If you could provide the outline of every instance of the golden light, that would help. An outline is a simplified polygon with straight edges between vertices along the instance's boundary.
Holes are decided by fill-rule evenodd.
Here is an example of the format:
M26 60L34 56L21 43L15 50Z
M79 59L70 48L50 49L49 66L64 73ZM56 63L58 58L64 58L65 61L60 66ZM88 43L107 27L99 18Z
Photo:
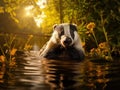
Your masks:
M37 0L36 3L41 9L45 8L46 0Z
M32 12L31 12L34 7L35 6L31 5L26 7L25 8L25 15L28 16L33 16Z
M32 17L34 20L37 26L40 27L42 23L45 16L44 12L42 11L42 13L40 15L37 10L33 5L28 5L30 6L27 6L23 9L25 9L25 16L28 17ZM46 0L36 0L36 4L38 5L41 10L44 8L45 8ZM36 11L38 14L36 16Z
M45 15L43 11L41 15L36 15L38 16L34 17L34 21L35 21L37 26L40 27L41 23L42 25L43 20L46 15Z
M43 21L40 17L40 15L36 16L38 17L34 17L34 19L36 23L36 24L39 28L40 26Z

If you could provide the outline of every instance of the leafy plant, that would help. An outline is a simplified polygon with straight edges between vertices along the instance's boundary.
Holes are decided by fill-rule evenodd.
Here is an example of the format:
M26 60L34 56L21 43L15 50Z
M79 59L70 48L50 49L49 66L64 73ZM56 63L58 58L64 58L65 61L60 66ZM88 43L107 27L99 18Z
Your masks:
M4 57L4 59L2 58L1 60L3 61L4 60L5 63L9 66L15 66L15 54L17 50L15 47L15 44L13 43L16 37L16 35L10 34L4 34L7 36L4 36L5 42L4 41L3 46L0 46L1 53L2 53L1 57Z
M26 51L31 49L32 47L33 46L29 44L29 43L33 37L33 35L29 35L27 40L24 46L24 50L26 50Z

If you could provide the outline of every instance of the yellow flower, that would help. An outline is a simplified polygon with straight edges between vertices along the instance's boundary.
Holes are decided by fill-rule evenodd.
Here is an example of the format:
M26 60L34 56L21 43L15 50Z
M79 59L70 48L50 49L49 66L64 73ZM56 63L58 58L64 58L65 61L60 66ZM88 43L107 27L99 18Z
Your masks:
M5 62L5 58L2 54L0 57L0 62L4 63Z
M99 48L102 49L108 48L108 44L105 42L103 42L99 44Z
M95 29L95 23L94 22L90 22L87 26L87 29L92 30L93 30L94 27Z
M18 49L13 48L10 52L10 55L13 55L11 56L15 55L15 54L17 50Z

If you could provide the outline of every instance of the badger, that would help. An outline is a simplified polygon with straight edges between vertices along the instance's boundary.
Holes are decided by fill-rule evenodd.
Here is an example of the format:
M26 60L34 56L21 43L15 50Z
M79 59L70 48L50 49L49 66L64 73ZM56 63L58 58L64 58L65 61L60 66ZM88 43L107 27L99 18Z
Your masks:
M77 26L74 24L67 23L63 23L61 24L57 24L53 26L53 31L52 35L49 40L43 47L40 51L40 56L48 59L57 59L62 57L62 58L66 57L73 60L83 60L85 56L85 54L84 50L82 46L81 39L77 31Z

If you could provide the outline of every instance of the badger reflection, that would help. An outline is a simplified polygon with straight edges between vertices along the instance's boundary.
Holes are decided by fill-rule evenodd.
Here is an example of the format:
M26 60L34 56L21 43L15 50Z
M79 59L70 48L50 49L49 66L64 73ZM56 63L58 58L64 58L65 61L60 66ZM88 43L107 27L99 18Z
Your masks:
M47 79L44 81L50 85L52 89L59 89L63 90L64 89L73 87L76 82L74 79L75 75L74 68L76 67L70 64L72 63L68 62L65 62L65 60L63 64L63 61L60 61L56 60L58 61L52 60L45 60L44 63L45 64L44 67L45 71L46 69L45 74L46 72L45 78Z
M108 69L108 67L107 65L104 69L103 66L99 65L94 65L93 63L89 62L73 62L72 60L72 62L68 60L64 61L48 60L44 60L43 63L44 63L45 75L45 82L50 85L51 89L54 90L56 89L59 90L73 89L78 90L96 90L94 89L98 88L97 84L100 84L99 87L101 90L105 90L103 89L105 88L107 84L106 83L110 80L106 78L105 77L107 73L108 75L108 72L104 71Z

